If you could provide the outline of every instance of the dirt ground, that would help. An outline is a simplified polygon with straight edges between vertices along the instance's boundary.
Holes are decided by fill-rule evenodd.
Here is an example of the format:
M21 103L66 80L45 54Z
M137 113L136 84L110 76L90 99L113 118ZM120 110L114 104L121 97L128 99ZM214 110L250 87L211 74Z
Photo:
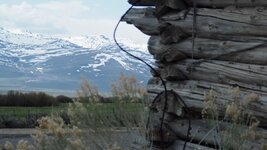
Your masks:
M34 129L0 129L0 146L3 146L4 145L6 141L8 141L14 144L14 145L17 144L18 141L22 139L25 140L30 141L28 142L33 142L32 137L31 139L31 135L35 133L37 131Z
M0 148L4 145L6 141L8 141L15 145L17 144L19 140L26 140L31 143L33 143L33 140L31 136L32 135L36 133L36 129L0 129ZM118 139L118 143L122 142L124 143L121 143L125 148L131 146L129 147L133 147L130 149L140 149L138 148L132 148L138 146L139 148L139 144L136 143L138 140L139 142L144 140L142 136L140 139L140 135L138 133L134 132L130 133L126 131L121 130L117 130L115 131L111 131L109 135L113 138Z

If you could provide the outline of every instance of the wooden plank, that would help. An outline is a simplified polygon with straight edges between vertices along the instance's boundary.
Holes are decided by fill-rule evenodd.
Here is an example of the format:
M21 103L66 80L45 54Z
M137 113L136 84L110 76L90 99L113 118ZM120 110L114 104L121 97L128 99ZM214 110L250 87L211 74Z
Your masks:
M233 97L229 91L234 87L226 84L220 84L211 82L203 81L188 80L186 81L166 81L168 91L169 90L173 90L180 95L186 104L189 108L189 109L200 113L197 114L201 115L201 113L204 108L204 93L209 92L212 88L217 94L217 98L216 103L217 101L219 115L223 117L227 104L233 103ZM265 129L267 129L267 87L255 86L251 85L245 86L243 85L240 89L240 100L242 104L246 103L245 97L253 93L257 94L260 98L258 100L253 102L247 106L247 111L257 117L260 121L260 126ZM153 100L155 96L159 93L164 90L159 79L154 78L149 81L147 88L150 96L150 100Z
M200 7L223 8L232 5L239 7L248 7L263 6L261 7L267 6L267 1L265 0L252 0L254 1L248 0L237 0L239 1L233 0L196 0L198 7ZM137 6L154 6L155 4L155 0L128 0L129 3L134 5ZM188 5L192 7L193 3L193 0L185 0L185 1Z
M156 59L163 62L173 62L182 60L186 58L191 58L193 53L194 59L211 59L224 60L228 61L246 63L250 64L254 64L267 65L267 52L266 54L267 45L262 41L241 42L235 41L223 40L219 40L203 38L195 38L195 47L193 52L192 49L192 39L188 38L178 43L168 44L169 45L162 44L160 36L153 36L149 39L148 46L148 50L154 57Z

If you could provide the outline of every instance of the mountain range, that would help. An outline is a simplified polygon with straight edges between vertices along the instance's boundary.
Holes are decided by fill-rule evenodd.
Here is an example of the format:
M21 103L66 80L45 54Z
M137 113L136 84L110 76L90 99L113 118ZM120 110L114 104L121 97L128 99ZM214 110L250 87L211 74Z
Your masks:
M98 36L85 36L60 38L50 37L29 32L14 32L0 27L0 90L3 91L11 90L30 91L37 91L54 92L55 94L66 93L69 95L74 94L77 89L79 89L81 77L88 79L92 83L98 86L99 90L103 92L109 92L111 83L116 82L121 72L122 73L128 75L135 75L140 82L144 85L150 76L149 69L141 62L129 56L119 49L112 39L102 35ZM153 62L152 56L148 54L145 46L137 45L131 42L121 40L120 45L133 54L143 59L148 62Z

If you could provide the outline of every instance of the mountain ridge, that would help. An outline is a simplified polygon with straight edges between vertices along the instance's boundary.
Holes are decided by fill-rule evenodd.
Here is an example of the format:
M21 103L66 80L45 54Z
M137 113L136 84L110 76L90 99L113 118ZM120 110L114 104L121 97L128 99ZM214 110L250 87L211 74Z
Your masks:
M79 81L81 76L85 76L91 81L99 86L100 90L105 92L109 91L108 85L115 81L121 72L127 75L133 74L136 75L139 80L145 83L150 75L149 74L149 69L142 63L130 57L123 52L119 50L115 43L110 39L102 35L98 36L90 36L62 38L54 38L32 33L20 34L14 33L7 31L3 28L0 28L0 69L6 72L0 75L1 83L0 88L7 88L10 86L13 89L15 84L16 90L28 90L40 89L49 90L53 89L58 90L75 91L79 86ZM140 46L134 48L135 44L128 46L120 41L121 45L130 52L140 57L149 62L153 62L152 57L144 50ZM6 78L9 76L14 78Z

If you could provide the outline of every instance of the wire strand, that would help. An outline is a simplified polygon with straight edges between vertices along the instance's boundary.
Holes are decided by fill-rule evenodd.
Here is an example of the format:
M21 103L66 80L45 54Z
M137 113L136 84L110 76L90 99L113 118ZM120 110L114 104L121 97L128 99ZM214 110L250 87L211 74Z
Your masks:
M164 106L161 119L160 130L161 144L161 148L164 150L163 141L163 126L166 112L167 108L168 100L168 92L167 88L166 83L158 71L152 67L152 66L142 59L132 54L126 50L121 46L117 40L116 35L118 28L123 19L133 7L133 4L122 16L116 25L113 33L113 37L114 41L116 44L120 49L121 50L130 56L140 61L150 68L160 80L164 88L164 97L165 99ZM189 124L187 136L188 138L190 133L191 128L191 124L189 119ZM181 102L187 107L181 97L176 93L176 94ZM183 150L185 150L188 139L185 142ZM150 119L151 118L148 118L148 122ZM162 92L161 94L163 94Z

